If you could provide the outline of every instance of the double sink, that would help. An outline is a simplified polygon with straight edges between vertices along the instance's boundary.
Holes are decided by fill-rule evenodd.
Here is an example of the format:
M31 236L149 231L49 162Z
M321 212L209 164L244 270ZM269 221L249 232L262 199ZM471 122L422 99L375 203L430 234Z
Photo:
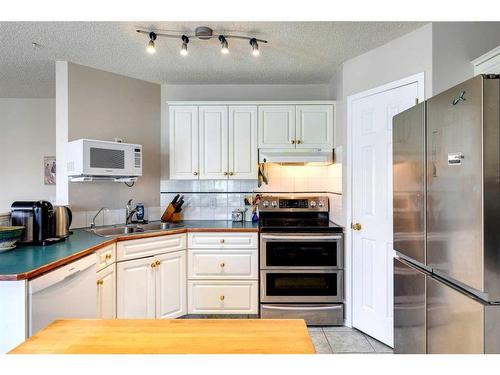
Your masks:
M131 234L150 232L157 232L175 228L180 228L184 226L183 224L170 223L156 222L151 222L153 223L141 224L119 225L115 226L95 228L86 229L86 231L90 232L103 237L113 237Z

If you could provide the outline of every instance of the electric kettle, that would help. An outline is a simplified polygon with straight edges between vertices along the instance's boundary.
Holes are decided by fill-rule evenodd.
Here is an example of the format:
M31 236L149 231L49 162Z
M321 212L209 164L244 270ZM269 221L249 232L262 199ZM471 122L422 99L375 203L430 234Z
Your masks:
M56 238L67 238L69 235L69 230L72 220L72 213L68 206L54 206L54 224L55 232L54 234Z

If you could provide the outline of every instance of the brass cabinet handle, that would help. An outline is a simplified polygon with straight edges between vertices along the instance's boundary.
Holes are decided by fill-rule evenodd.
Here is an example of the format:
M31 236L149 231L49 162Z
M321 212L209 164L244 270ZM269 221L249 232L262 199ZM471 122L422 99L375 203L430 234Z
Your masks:
M360 223L353 223L351 226L353 230L358 231L359 231L363 228L362 227Z
M112 258L112 255L108 253L108 254L105 255L105 259L108 260Z
M224 176L227 176L228 174L227 170L225 173L224 171Z
M301 144L304 142L301 140L297 140L297 144Z
M235 173L233 172L229 172L229 176L233 176Z
M221 244L224 244L225 242L224 238L223 240L222 238L220 241Z
M224 268L225 267L225 263L223 261L220 265L221 268Z
M150 268L155 268L156 267L156 263L154 262L153 263L152 262L150 266L152 267Z
M156 260L155 263L156 266L158 266L162 263L158 260Z
M219 299L221 302L224 301L225 297L226 296L222 295L219 297Z
M198 175L198 172L194 171L196 172L193 172L193 175L196 176Z
M297 142L295 140L291 140L291 143L294 144Z
M103 285L103 280L101 279L102 280L97 280L97 285L100 286L98 285Z

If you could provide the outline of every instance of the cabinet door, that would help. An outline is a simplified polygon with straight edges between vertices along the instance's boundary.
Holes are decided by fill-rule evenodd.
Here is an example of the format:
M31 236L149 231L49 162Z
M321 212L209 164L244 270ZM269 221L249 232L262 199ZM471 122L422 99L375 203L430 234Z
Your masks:
M296 140L297 148L316 148L333 149L333 144L334 123L333 118L333 105L298 105L296 108L296 114L297 118L296 125Z
M186 301L187 297L186 277L186 250L166 254L155 257L156 265L156 318L160 319L167 318L175 318L187 314L187 305Z
M199 106L199 113L200 135L200 179L227 179L228 175L228 115L227 106Z
M97 273L97 317L101 319L112 319L116 318L116 264L111 264Z
M155 318L155 267L151 267L154 261L153 257L139 259L117 263L117 318L135 318L139 319L150 318Z
M260 148L295 148L295 106L291 105L269 106L259 106L259 114L258 135L259 139L258 146Z
M257 141L257 106L229 106L229 179L257 179L258 168Z
M199 145L198 106L169 106L169 139L170 175L170 179L198 179L199 171Z

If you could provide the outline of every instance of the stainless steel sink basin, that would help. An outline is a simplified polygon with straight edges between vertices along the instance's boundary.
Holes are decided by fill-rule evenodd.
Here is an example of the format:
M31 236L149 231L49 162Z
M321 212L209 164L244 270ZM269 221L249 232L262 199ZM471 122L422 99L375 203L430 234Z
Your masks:
M160 231L167 230L167 229L183 227L183 224L168 223L154 222L152 223L136 225L126 225L107 227L94 228L90 229L85 230L100 236L107 237L113 237L131 234Z
M107 227L88 229L86 230L88 231L101 236L107 237L111 237L129 234L145 232L143 231L145 230L137 226L116 226L114 227Z
M145 224L141 224L138 226L146 231L151 231L164 230L174 228L178 228L183 226L182 224L170 223L156 222Z

